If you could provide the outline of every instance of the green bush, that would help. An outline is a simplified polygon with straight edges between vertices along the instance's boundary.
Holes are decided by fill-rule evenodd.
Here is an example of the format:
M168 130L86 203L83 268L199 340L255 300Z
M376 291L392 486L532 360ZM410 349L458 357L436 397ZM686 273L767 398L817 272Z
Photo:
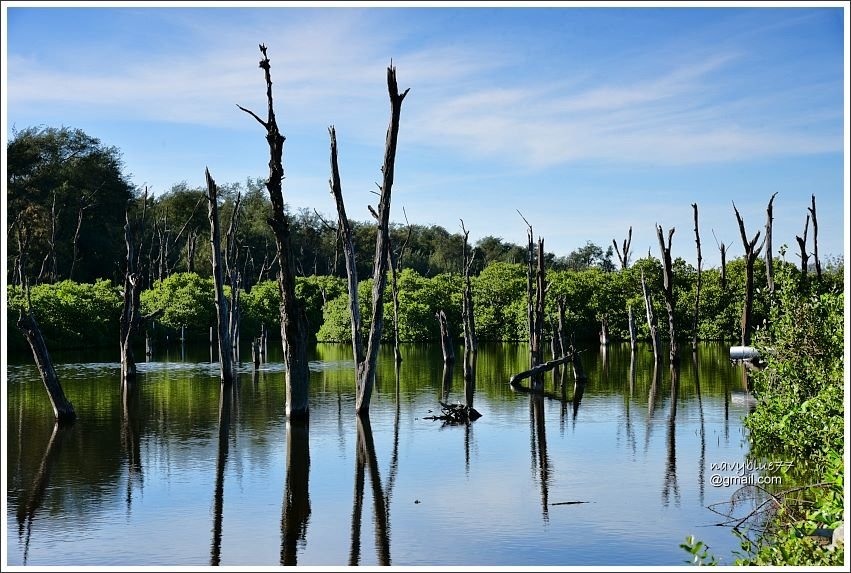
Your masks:
M38 322L48 348L78 348L118 343L120 319L122 300L119 288L107 280L99 280L94 283L78 283L67 280L54 284L41 284L30 288L30 295L34 314ZM8 286L7 322L11 327L17 323L18 310L26 307L22 291L19 287ZM10 338L10 343L15 347L23 347L26 343L21 335Z

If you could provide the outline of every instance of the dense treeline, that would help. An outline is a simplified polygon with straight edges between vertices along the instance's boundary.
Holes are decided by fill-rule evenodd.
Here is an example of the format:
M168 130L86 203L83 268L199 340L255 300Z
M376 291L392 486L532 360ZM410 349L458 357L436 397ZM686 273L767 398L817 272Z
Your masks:
M567 309L567 328L580 340L591 340L599 331L601 318L606 317L611 337L627 341L628 305L632 305L641 340L650 339L639 281L642 269L651 288L655 313L663 313L661 265L657 258L644 258L623 271L607 272L594 268L581 271L556 271L549 273L548 327L555 318L557 299L564 298ZM34 310L49 344L58 348L115 343L122 300L118 286L104 279L90 284L67 281L38 285L30 289ZM205 340L216 323L212 279L195 273L178 272L156 282L141 294L142 310L147 315L162 310L153 331L158 338L174 337L182 326L190 339ZM459 274L443 273L430 278L406 267L399 276L399 331L402 342L439 340L439 327L433 315L441 309L447 314L452 335L457 339L462 335L461 306L463 279ZM495 341L527 340L525 265L499 262L488 265L478 276L472 277L475 316L479 339ZM722 289L719 269L703 270L697 338L704 340L738 340L745 278L742 258L727 263L726 284ZM339 277L314 275L297 279L297 294L305 306L310 334L319 341L350 341L351 330L345 281ZM265 280L245 290L241 296L243 313L242 332L255 337L264 323L275 337L279 332L279 290L276 281ZM696 291L696 270L680 258L674 262L679 334L680 339L691 339L693 331L691 319ZM757 262L755 324L762 324L768 310L764 268ZM842 290L842 269L829 267L816 287L819 292L838 292ZM372 279L365 279L359 286L365 330L369 328L367 308ZM23 301L18 287L10 287L8 319L12 321ZM801 274L794 264L780 260L774 264L792 274ZM10 345L21 343L17 336L11 336ZM384 336L389 340L393 332L388 330ZM391 294L384 295L389 305Z
M133 189L123 172L120 152L79 130L67 128L30 128L14 133L8 145L9 188L8 192L9 282L14 283L19 248L15 232L19 225L27 230L29 255L24 272L32 284L51 283L69 279L85 283L107 278L118 284L122 278L124 210L129 207L133 217L145 207L148 223L140 240L142 271L148 286L176 272L193 272L210 277L211 267L207 249L206 189L182 182L163 193L145 198L144 190ZM243 284L252 285L276 275L274 238L266 220L271 206L262 179L248 179L243 183L219 184L221 221L230 220L237 192L243 195L238 236ZM306 208L289 213L297 273L302 276L320 275L345 276L344 262L338 239L337 224ZM460 271L463 236L436 225L391 225L391 241L397 247L406 241L405 266L426 277ZM548 268L580 270L595 267L607 271L613 270L612 250L589 243L564 256L547 253ZM493 262L525 262L525 248L488 235L477 242L476 274ZM351 221L359 277L371 275L376 223Z
M179 183L157 197L132 188L122 170L120 152L77 129L30 128L14 133L8 145L9 171L8 283L17 285L23 275L32 287L32 302L49 344L62 347L112 343L117 335L124 256L123 226L125 208L135 220L143 211L147 222L139 239L143 313L161 310L156 331L161 338L184 326L191 336L203 336L215 323L204 188ZM548 276L548 328L559 299L566 301L568 330L582 340L595 336L604 320L613 339L627 339L627 309L632 306L640 338L649 337L640 283L642 269L647 277L657 316L662 316L662 271L659 259L648 257L616 272L611 250L589 242L564 256L545 253ZM460 337L463 235L434 225L391 225L391 242L396 252L404 245L404 269L399 276L400 336L402 341L437 340L439 330L433 315L442 309L447 315L452 336ZM351 336L342 249L336 224L306 209L287 213L291 227L299 296L304 301L311 335L322 341L348 341ZM221 221L230 221L238 193L241 197L240 223L236 237L244 307L242 331L253 337L263 323L273 335L279 333L279 291L273 281L278 271L273 235L267 222L270 205L262 179L248 179L244 182L219 185ZM472 282L477 329L481 340L527 340L525 248L490 235L476 242ZM703 269L697 337L704 340L738 339L745 278L744 259L734 259L722 269ZM697 270L682 259L673 260L678 338L689 339L694 333L692 315L696 294ZM358 277L371 277L375 222L351 222ZM760 324L768 312L764 261L756 260L754 324ZM842 281L842 271L833 264L819 283L825 292ZM11 290L9 318L13 319L22 300ZM371 279L360 281L360 301L366 305ZM369 329L369 313L363 307L364 329ZM22 247L29 256L19 257Z

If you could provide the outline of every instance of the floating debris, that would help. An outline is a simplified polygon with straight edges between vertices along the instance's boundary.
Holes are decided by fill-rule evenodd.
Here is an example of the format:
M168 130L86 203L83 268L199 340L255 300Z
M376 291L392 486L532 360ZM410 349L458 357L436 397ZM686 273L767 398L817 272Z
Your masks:
M449 424L466 424L474 421L482 416L475 408L462 404L447 404L439 401L442 413L441 415L426 416L424 419L433 420L441 420Z

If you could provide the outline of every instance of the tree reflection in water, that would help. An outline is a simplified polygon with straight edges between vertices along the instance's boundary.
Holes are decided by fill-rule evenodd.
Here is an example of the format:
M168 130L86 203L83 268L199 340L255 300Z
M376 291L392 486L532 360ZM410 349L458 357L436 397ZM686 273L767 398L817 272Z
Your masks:
M376 552L379 565L391 565L390 548L388 506L382 488L370 422L368 415L356 416L357 430L357 443L355 473L355 487L353 503L349 565L356 566L360 564L360 537L365 480L365 474L368 470L372 489Z
M674 495L675 504L679 507L680 499L680 495L676 471L676 420L680 372L679 365L671 366L671 407L668 422L667 447L667 459L664 483L662 491L662 497L664 505L668 506L671 491Z
M309 420L296 420L288 419L286 424L287 440L287 450L286 475L281 524L281 544L280 561L281 565L297 565L297 555L299 544L304 544L311 511L309 495L309 476L310 464L309 441Z
M30 541L32 533L34 516L44 501L45 493L50 482L52 471L62 448L62 444L70 433L73 426L61 425L56 421L44 452L42 459L27 496L21 496L17 512L18 532L19 540L25 535L24 542L23 563L25 566L28 558Z

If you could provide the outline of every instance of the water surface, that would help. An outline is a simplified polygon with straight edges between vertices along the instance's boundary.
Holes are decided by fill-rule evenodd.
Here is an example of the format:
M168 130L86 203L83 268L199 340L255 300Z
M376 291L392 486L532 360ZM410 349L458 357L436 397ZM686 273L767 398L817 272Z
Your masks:
M736 488L711 485L711 463L744 461L747 445L741 419L748 411L742 399L743 370L729 362L726 345L702 344L694 358L686 351L678 374L665 366L655 369L647 346L632 354L626 344L583 353L589 382L576 388L571 375L547 374L545 397L511 390L506 380L529 363L525 344L483 345L478 355L475 388L464 386L461 364L444 372L439 346L405 345L398 375L390 347L383 348L368 421L354 416L353 366L350 346L321 344L312 350L310 425L288 424L284 411L284 373L280 349L271 344L269 360L256 374L244 363L235 390L221 393L217 367L206 348L167 348L139 367L138 383L125 397L119 387L119 365L110 352L56 354L57 373L80 418L70 429L55 429L47 396L30 358L11 356L7 371L8 563L15 565L377 565L682 565L688 555L678 546L690 533L707 542L718 557L730 556L738 541L705 506L728 499ZM469 425L449 426L425 418L439 412L439 401L471 402L483 417Z

